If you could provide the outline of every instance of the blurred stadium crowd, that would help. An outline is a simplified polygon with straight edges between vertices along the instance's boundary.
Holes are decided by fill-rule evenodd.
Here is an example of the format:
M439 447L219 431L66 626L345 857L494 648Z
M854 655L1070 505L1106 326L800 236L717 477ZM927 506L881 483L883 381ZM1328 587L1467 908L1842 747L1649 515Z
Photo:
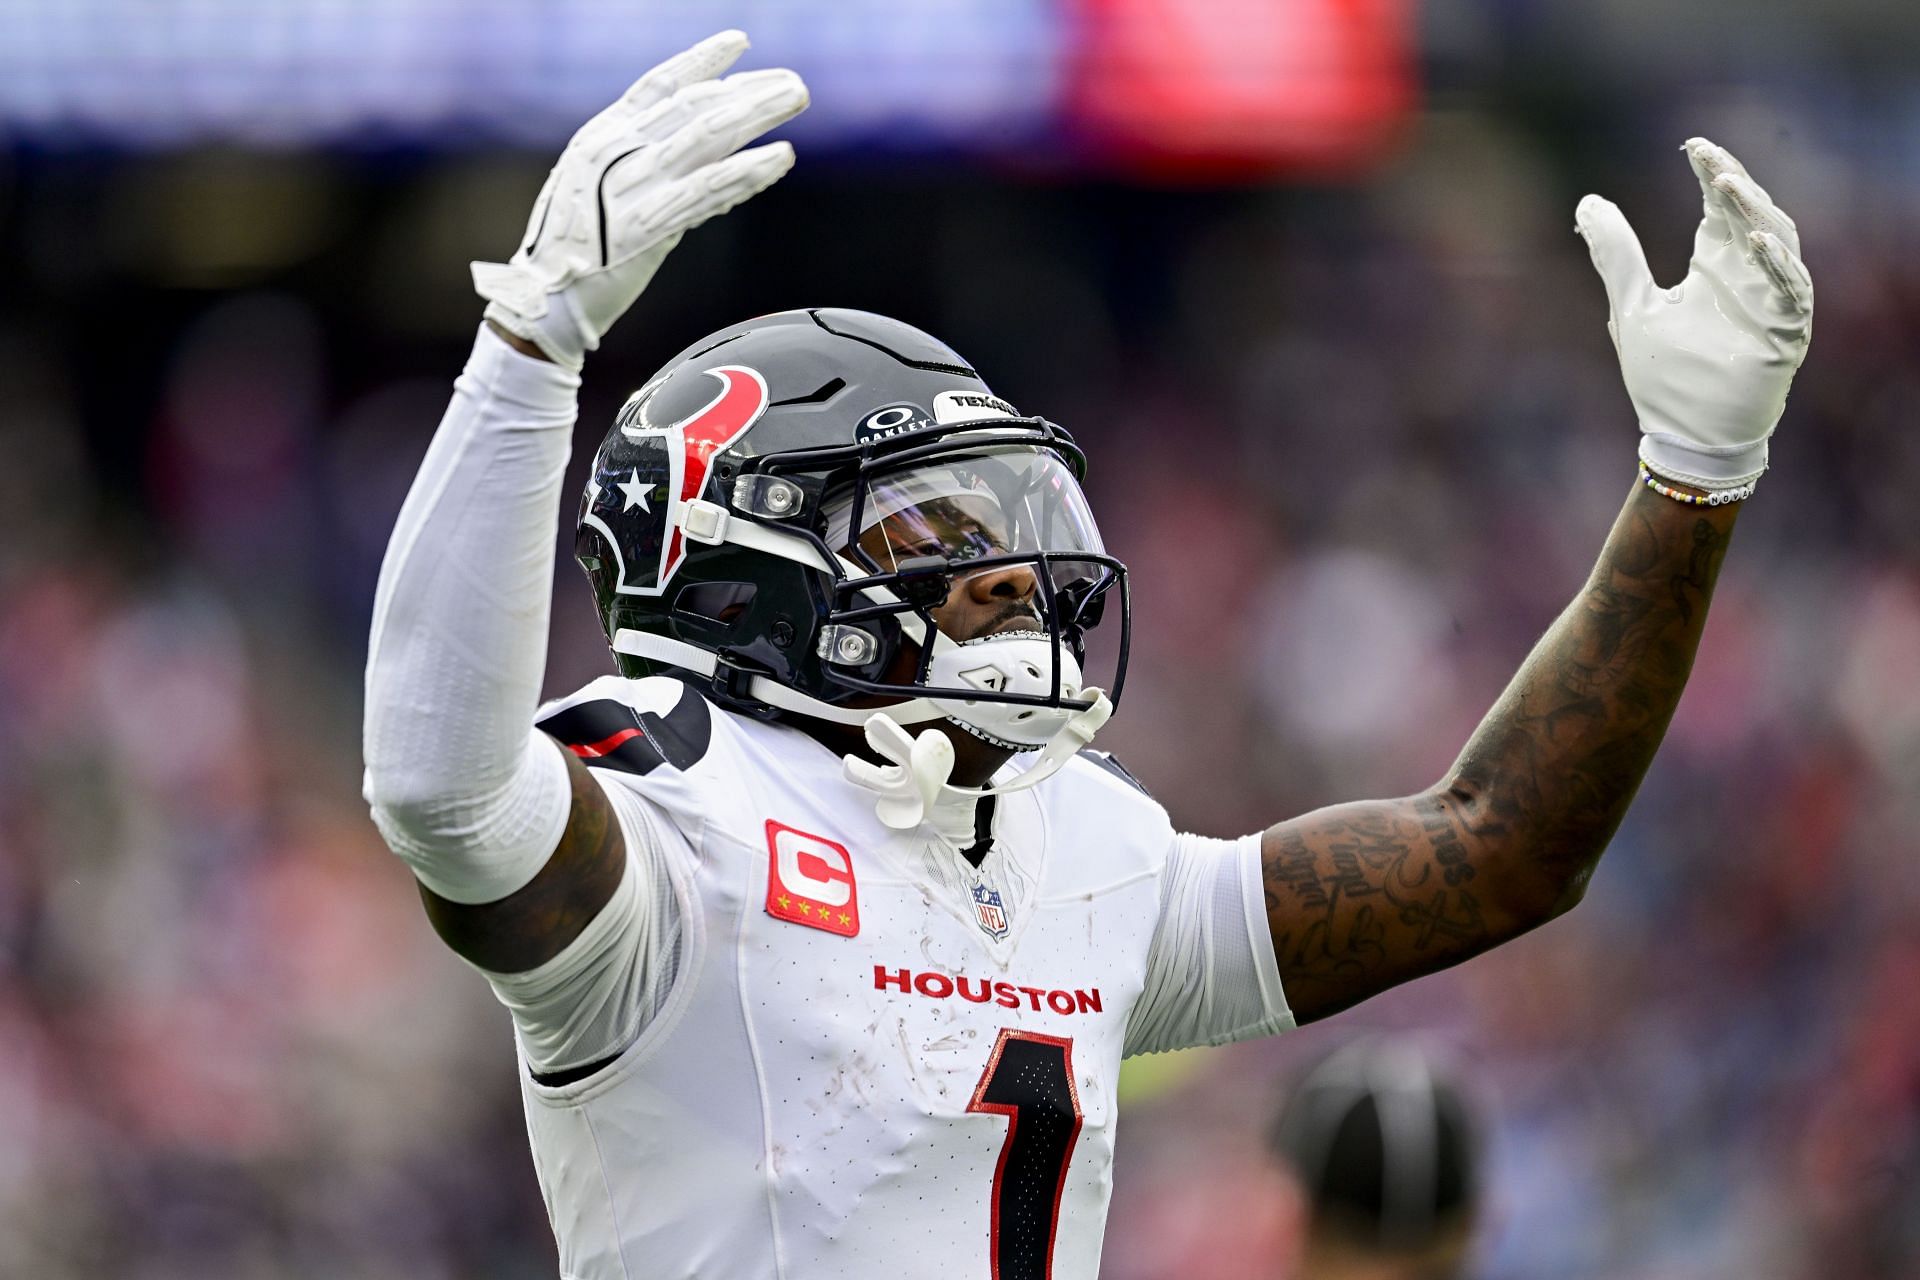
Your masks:
M1529 6L1455 5L1426 39L1430 101L1388 163L1353 184L1179 190L1015 180L984 166L826 159L688 242L589 369L580 441L595 440L624 394L688 339L742 315L807 303L870 307L930 328L970 356L1004 396L1073 429L1093 458L1089 487L1110 545L1135 574L1136 650L1123 708L1103 740L1192 829L1234 835L1324 802L1415 789L1439 776L1536 635L1579 585L1632 478L1633 425L1571 207L1591 187L1622 203L1663 281L1680 277L1697 205L1675 143L1698 131L1732 147L1798 219L1820 293L1817 339L1725 573L1693 684L1639 801L1578 912L1497 953L1279 1041L1145 1063L1130 1082L1105 1276L1286 1276L1298 1209L1257 1146L1278 1074L1359 1027L1406 1029L1451 1047L1488 1114L1490 1204L1479 1270L1488 1277L1908 1277L1920 1267L1920 393L1920 173L1915 80L1864 75L1878 54L1838 43L1753 45L1753 77L1780 67L1780 91L1691 79L1620 15L1587 44ZM514 241L545 153L55 153L19 148L0 168L0 932L0 1274L42 1277L503 1277L550 1273L552 1253L520 1125L506 1015L432 936L358 799L359 670L377 560L478 316L464 264ZM583 580L559 567L549 692L609 669ZM1649 78L1630 90L1606 77L1623 48Z

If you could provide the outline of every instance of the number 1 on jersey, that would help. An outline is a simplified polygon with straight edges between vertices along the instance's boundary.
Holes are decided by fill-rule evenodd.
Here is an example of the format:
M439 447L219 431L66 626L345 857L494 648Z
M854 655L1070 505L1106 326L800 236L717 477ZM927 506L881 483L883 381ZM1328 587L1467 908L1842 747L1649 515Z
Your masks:
M990 1254L993 1280L1049 1280L1065 1174L1083 1121L1071 1061L1072 1039L1002 1028L967 1110L1007 1117L1007 1133L996 1165L991 1210Z

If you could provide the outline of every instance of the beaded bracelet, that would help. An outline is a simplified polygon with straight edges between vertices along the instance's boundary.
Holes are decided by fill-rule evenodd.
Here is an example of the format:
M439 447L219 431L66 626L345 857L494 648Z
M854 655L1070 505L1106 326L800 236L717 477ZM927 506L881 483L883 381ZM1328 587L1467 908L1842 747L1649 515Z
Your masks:
M1720 506L1750 498L1756 490L1758 478L1736 488L1712 491L1704 495L1691 494L1665 485L1648 468L1643 460L1638 467L1639 478L1649 488L1663 496L1687 505L1706 506Z

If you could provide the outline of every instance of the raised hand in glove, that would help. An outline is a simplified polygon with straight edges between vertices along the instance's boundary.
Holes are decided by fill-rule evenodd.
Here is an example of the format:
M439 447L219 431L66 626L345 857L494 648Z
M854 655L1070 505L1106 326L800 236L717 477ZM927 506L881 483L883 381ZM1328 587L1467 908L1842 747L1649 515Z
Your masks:
M1611 314L1609 324L1642 433L1640 457L1652 473L1709 491L1742 496L1767 467L1769 438L1781 415L1790 383L1810 344L1813 286L1801 259L1797 227L1728 151L1703 138L1692 138L1683 148L1701 184L1704 211L1687 277L1669 290L1656 287L1635 234L1616 205L1596 195L1585 196L1576 210L1576 229L1584 237L1606 288Z
M795 158L790 144L782 142L741 150L746 143L802 111L810 99L801 78L789 70L754 71L716 79L749 47L745 34L729 29L656 66L574 135L551 172L535 204L522 245L507 263L473 263L475 290L488 301L485 316L574 371L642 291L683 233L754 195L786 173Z

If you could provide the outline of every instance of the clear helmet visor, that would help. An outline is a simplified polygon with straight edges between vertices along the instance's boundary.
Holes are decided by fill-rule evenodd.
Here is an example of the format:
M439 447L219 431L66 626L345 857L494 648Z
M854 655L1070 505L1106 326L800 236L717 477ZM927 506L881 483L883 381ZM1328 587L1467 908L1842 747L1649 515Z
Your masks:
M822 631L822 656L837 683L863 694L928 699L945 715L993 744L1021 749L1044 746L1080 712L1105 716L1121 690L1126 666L1129 628L1124 566L1107 554L1091 510L1069 463L1053 450L1022 443L984 442L863 468L848 494L825 503L822 535L843 566ZM1103 629L1097 655L1089 639L1108 615L1119 625Z
M828 511L828 542L880 573L896 572L905 561L941 557L957 568L969 561L1003 557L1048 555L1047 566L1057 588L1100 576L1094 563L1071 559L1076 555L1104 556L1105 550L1086 498L1067 463L1050 451L1020 448L954 454L868 478L861 491Z
M836 621L854 625L878 615L913 615L963 647L1009 631L1040 632L1046 652L1010 662L1007 671L986 670L985 650L974 651L983 667L978 672L935 645L921 644L912 688L952 690L966 708L974 705L960 691L986 690L995 701L1027 705L1084 706L1084 685L1117 692L1125 668L1124 569L1106 553L1091 511L1069 463L1051 451L1020 445L982 445L865 473L849 497L827 506L826 539L846 561L868 572L845 582ZM1102 643L1098 670L1087 668L1090 636L1106 615L1109 599L1121 601L1115 643ZM981 730L991 714L950 710L952 717ZM984 573L997 575L987 595L964 589ZM998 738L1028 742L1002 726L989 730ZM1019 614L1030 616L1032 628L1018 628ZM868 685L871 693L897 690ZM935 670L959 662L958 671Z

